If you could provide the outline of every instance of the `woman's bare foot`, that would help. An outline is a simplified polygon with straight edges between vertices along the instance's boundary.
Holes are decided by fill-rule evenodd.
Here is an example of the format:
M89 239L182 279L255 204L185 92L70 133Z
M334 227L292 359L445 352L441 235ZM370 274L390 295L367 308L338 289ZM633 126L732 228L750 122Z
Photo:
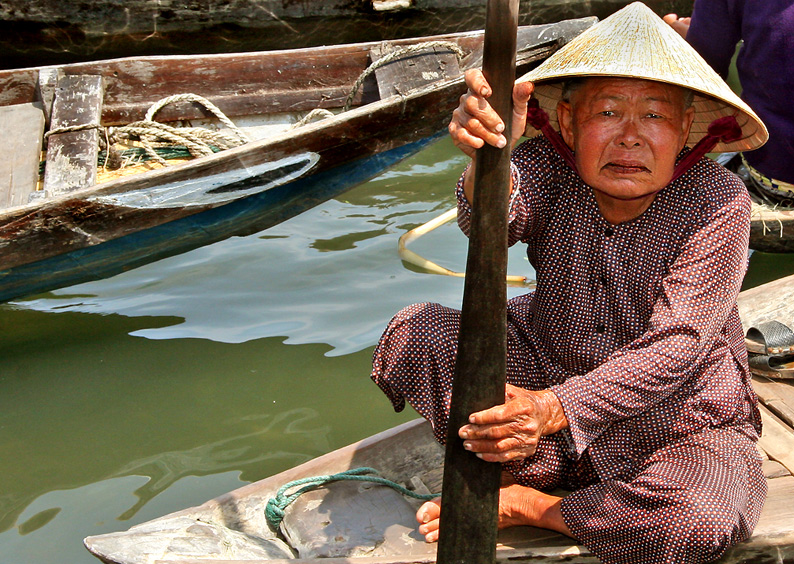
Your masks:
M502 529L514 526L529 525L557 531L570 537L574 537L561 517L560 507L562 498L544 493L529 487L519 485L510 479L504 479L500 490L498 516L498 527ZM417 512L416 517L419 524L419 533L425 536L426 542L437 542L439 536L441 505L441 498L437 498L422 505Z

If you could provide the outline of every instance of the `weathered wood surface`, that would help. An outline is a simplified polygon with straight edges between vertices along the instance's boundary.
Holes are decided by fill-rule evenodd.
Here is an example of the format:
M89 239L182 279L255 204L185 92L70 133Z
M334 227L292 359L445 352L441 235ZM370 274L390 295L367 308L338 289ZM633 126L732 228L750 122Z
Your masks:
M788 253L794 252L794 209L760 209L754 211L751 222L750 247L759 251L773 253L777 252Z
M83 75L69 75L59 78L53 103L50 132L48 143L43 188L45 194L59 195L72 191L93 186L96 182L99 130L104 90L101 76ZM55 133L60 129L66 129L71 127L89 127L87 129Z
M485 461L465 449L458 432L472 414L504 403L507 343L506 284L508 233L508 197L510 190L510 146L499 148L486 144L475 152L474 190L464 286L445 450L443 490L454 503L444 503L440 511L444 525L439 531L437 564L456 564L464 562L486 564L495 562L501 470L500 466ZM511 140L512 94L516 74L515 65L518 0L488 0L482 71L492 90L489 102L505 125L504 137Z
M743 326L745 332L751 327L762 322L776 320L794 329L794 274L741 292L738 301L738 307Z
M0 144L3 148L3 155L0 159L0 209L28 203L29 195L36 190L39 174L39 166L45 122L43 109L40 104L26 103L10 106L0 107Z
M395 94L401 95L411 90L439 80L445 80L462 75L457 55L446 47L434 47L407 57L402 57L391 64L385 65L375 70L375 75L381 100ZM370 52L371 61L378 61L387 56L392 56L396 53L400 53L403 48L389 43L385 43L375 46Z
M154 101L176 93L192 92L210 99L229 117L342 106L353 84L369 63L368 53L380 42L280 51L194 56L143 57L64 65L57 68L64 74L100 75L104 78L105 92L102 120L103 125L117 125L141 119ZM0 106L36 101L39 68L0 71ZM467 54L473 52L482 44L482 31L425 38L390 41L396 48L431 39L456 42ZM522 28L518 46L537 46L539 30L546 28L548 39L562 38L576 28L574 23L568 28L549 26ZM165 108L157 115L160 122L207 117L207 113L195 105L185 104ZM353 103L357 105L378 99L377 87L373 78L365 83Z

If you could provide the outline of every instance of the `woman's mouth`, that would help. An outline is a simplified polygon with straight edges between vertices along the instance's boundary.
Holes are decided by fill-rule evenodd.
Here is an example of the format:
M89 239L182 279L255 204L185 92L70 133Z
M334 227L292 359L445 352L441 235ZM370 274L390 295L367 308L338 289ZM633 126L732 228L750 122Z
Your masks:
M649 173L651 171L641 163L631 162L621 162L610 162L606 164L604 168L616 173L621 174Z

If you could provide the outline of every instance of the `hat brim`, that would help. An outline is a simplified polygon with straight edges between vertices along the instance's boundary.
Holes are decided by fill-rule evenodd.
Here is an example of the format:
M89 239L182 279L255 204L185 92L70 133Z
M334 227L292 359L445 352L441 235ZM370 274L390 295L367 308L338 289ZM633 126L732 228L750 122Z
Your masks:
M562 91L562 83L566 78L611 77L648 80L680 86L692 90L695 94L693 105L696 115L686 144L693 146L706 135L708 127L716 118L734 116L742 129L742 138L728 143L718 143L713 152L746 151L761 147L769 137L766 127L753 111L685 40L649 8L640 2L633 2L585 31L519 80L535 83L535 95L540 105L549 115L552 122L557 125L556 110Z
M707 134L709 126L715 119L733 114L742 130L742 138L728 143L719 142L714 148L712 152L731 152L752 150L764 144L768 137L765 126L748 106L745 111L735 105L698 91L692 89L695 94L692 103L695 113L687 142L688 146L693 146ZM546 111L553 127L559 130L556 108L562 96L564 78L608 77L629 78L637 79L637 76L605 75L590 75L572 74L565 76L560 76L560 80L539 83L535 83L533 95L538 101L540 107ZM528 125L526 135L532 137L540 132ZM679 85L671 82L655 80L657 82ZM527 80L523 76L520 81Z

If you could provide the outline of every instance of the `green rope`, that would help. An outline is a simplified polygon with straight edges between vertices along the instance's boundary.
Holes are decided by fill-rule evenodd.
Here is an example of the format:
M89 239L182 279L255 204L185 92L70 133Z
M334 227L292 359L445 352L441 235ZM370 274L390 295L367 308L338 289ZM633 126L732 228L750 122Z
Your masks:
M347 480L371 482L391 487L403 495L426 501L437 498L441 494L420 494L410 490L397 483L381 477L376 469L366 467L362 467L335 474L305 478L289 482L283 486L277 491L276 496L268 500L265 511L266 520L271 530L277 531L284 517L286 508L302 494L318 488L335 481ZM292 493L287 493L287 491L299 486L304 486Z

